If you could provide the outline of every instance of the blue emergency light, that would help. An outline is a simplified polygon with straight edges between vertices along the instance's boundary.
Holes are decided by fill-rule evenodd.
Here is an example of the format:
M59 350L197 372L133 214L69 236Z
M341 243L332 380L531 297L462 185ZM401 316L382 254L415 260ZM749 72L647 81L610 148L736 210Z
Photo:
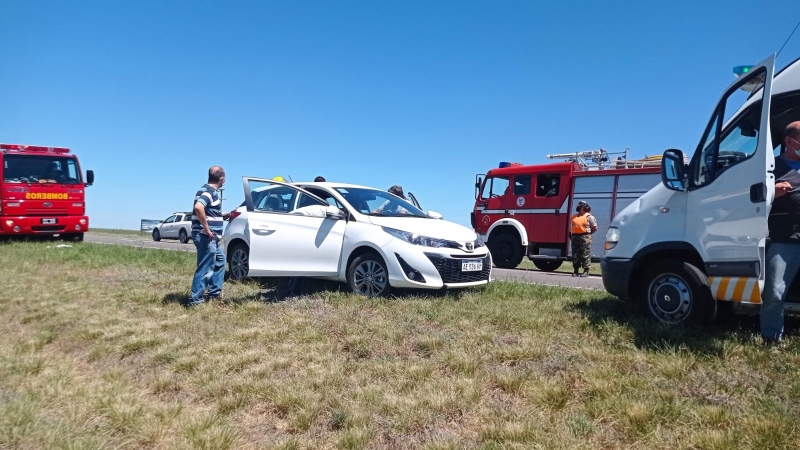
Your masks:
M738 77L746 74L754 67L751 65L743 65L739 66L735 66L733 69L733 73Z

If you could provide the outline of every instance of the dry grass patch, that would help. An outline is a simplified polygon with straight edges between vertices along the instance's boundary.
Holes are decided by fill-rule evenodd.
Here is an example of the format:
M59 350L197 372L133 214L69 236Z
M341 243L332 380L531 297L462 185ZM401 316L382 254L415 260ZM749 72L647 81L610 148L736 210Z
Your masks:
M771 353L752 340L754 320L746 318L707 328L679 329L659 326L645 319L631 306L599 292L498 282L482 289L428 296L413 292L375 301L346 294L336 285L318 285L302 298L282 299L270 284L248 283L225 284L225 301L186 310L176 302L187 296L195 257L189 253L79 243L64 249L43 242L0 245L0 334L0 448L352 448L798 448L800 414L799 341ZM796 332L798 322L789 319L790 330Z

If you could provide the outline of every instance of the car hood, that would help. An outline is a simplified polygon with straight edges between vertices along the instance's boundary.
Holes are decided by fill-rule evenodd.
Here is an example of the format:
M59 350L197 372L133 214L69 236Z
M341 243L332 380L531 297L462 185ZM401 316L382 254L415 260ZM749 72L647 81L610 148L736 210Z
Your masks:
M414 233L434 238L454 241L459 242L470 242L476 240L477 236L473 230L464 226L451 222L438 219L411 217L385 217L369 216L370 222L375 225Z

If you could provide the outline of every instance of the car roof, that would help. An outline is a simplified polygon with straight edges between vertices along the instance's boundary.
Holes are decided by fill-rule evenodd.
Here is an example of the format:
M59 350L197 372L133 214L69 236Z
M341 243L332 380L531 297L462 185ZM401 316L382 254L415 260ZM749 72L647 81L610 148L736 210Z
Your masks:
M295 182L294 184L311 187L315 186L326 187L334 189L341 188L361 188L366 189L383 190L378 188L367 186L354 184L333 182Z

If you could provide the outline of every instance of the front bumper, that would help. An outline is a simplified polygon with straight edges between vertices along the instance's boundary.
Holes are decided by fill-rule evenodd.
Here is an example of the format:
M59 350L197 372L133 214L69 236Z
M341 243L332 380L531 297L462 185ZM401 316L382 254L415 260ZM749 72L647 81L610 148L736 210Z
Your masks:
M604 288L610 293L622 299L628 300L631 296L631 277L635 264L635 260L627 258L609 258L603 257L600 263Z
M82 233L88 231L89 227L89 220L87 216L54 216L50 217L30 216L4 216L0 218L0 235L6 235L10 236L19 235L51 235L67 233ZM45 220L50 221L54 221L57 223L43 223Z
M441 249L425 248L408 244L390 244L383 248L388 267L390 283L392 287L401 288L434 289L453 288L464 288L483 285L487 284L491 279L491 271L492 267L491 256L487 250L468 253L454 249ZM462 264L463 260L480 261L482 265L481 270L469 271L462 270Z

